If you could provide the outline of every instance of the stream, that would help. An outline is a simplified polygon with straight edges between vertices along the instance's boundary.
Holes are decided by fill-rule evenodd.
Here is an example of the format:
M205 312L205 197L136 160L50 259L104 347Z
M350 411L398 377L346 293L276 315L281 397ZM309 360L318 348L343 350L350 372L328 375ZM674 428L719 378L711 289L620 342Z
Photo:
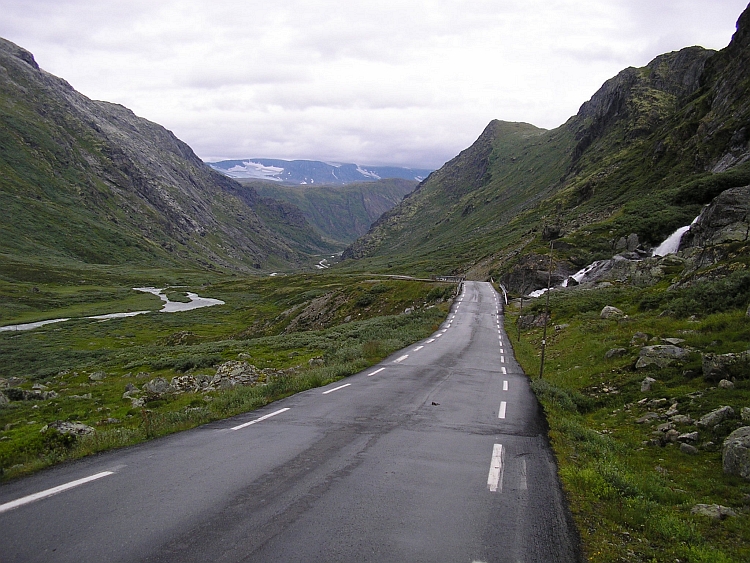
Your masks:
M167 313L171 313L183 311L188 311L200 308L226 304L225 302L217 299L201 297L194 293L190 292L186 293L191 302L184 302L170 301L165 294L167 288L141 287L139 288L132 288L136 291L145 292L158 296L164 303L162 307L158 312ZM23 324L0 326L0 332L11 331L22 331L35 329L50 324L63 322L71 320L73 318L59 318ZM138 311L118 313L81 317L81 318L101 321L118 318L130 317L153 312L150 310Z

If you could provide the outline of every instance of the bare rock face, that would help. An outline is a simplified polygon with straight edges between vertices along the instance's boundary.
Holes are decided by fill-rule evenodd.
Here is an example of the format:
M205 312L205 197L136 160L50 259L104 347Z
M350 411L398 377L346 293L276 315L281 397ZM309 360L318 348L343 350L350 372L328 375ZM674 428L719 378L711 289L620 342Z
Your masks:
M741 477L750 481L750 426L746 426L738 429L733 432L724 440L722 450L722 461L724 473Z
M750 233L750 186L745 186L725 190L708 205L683 237L681 244L681 248L713 246L726 243L747 241Z

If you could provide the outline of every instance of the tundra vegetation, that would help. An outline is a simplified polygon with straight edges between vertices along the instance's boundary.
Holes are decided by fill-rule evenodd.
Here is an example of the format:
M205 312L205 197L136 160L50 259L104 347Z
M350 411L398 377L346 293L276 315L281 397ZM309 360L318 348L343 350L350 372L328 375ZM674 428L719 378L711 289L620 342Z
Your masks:
M433 332L444 318L455 291L455 284L393 279L381 276L314 274L248 278L187 272L157 271L120 272L99 268L84 270L45 267L42 271L22 263L6 264L0 281L1 325L67 317L73 320L28 331L0 331L0 390L5 398L0 405L0 473L5 480L58 462L141 441L255 409L286 396L354 374ZM156 296L129 289L144 285L176 287L168 295L179 300L186 290L225 301L225 305L175 313L154 312L133 317L98 321L80 317L133 310L160 310L162 303ZM75 432L61 432L61 423L82 423ZM228 375L220 383L217 372Z

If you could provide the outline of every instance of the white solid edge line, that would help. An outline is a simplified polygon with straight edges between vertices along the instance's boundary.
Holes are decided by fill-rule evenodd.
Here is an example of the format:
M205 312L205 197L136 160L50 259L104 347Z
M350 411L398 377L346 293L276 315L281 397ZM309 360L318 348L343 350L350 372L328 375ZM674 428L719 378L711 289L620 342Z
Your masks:
M503 382L503 391L508 391L508 382L509 381L505 380Z
M494 444L494 445L490 468L488 476L487 485L490 492L497 492L499 487L502 493L503 453L503 449L501 444Z
M343 385L342 385L329 390L322 393L323 395L327 395L328 394L336 391L342 389L351 385L352 384L348 383Z
M369 377L377 374L385 370L384 366L383 368L380 368L372 372L367 375Z
M238 430L257 423L282 413L286 411L290 410L290 408L284 408L258 418L252 421L230 428L232 430Z
M498 416L499 419L505 419L506 417L507 402L505 401L501 401Z
M408 358L409 356L410 355L406 354L398 358L393 361L393 363L399 363Z
M49 497L64 491L104 477L114 474L114 471L105 471L83 478L24 497L0 505L0 514L26 504L45 498Z

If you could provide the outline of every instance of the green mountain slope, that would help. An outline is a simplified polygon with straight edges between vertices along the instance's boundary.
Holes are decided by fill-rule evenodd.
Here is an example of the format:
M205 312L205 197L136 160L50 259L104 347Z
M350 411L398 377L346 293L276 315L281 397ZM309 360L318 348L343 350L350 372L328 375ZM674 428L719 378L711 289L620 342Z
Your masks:
M424 181L410 197L382 217L370 231L345 251L345 257L362 260L355 267L399 266L415 273L465 273L479 278L507 273L545 250L550 239L563 237L556 267L563 276L596 259L612 257L617 241L634 233L646 246L658 244L677 227L689 224L703 205L725 188L750 183L744 163L748 158L749 95L748 82L748 13L742 15L732 43L719 53L694 46L658 57L642 69L628 68L609 81L566 124L548 132L526 124L493 121L474 144Z
M251 186L260 196L282 200L292 204L301 210L307 220L326 239L343 247L367 232L372 223L384 213L392 208L417 186L417 182L403 179L386 179L373 182L363 182L350 184L343 186L284 186L277 183L252 180L238 180L244 185Z
M0 226L0 253L10 256L49 260L112 264L135 263L167 266L180 265L247 270L297 266L307 261L304 252L328 247L299 216L286 223L286 214L275 205L268 206L252 189L245 188L207 167L188 146L162 127L138 117L122 106L87 99L64 81L41 70L30 53L5 40L0 40L0 206L4 211Z

